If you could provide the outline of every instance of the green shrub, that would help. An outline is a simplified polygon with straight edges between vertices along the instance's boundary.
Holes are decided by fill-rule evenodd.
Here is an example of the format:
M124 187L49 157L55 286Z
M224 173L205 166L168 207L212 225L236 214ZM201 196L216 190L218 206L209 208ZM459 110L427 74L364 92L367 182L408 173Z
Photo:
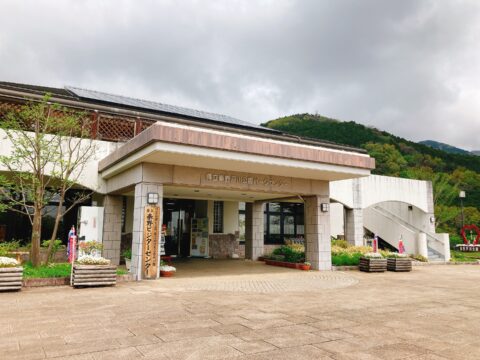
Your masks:
M132 255L132 253L131 249L127 249L122 252L122 257L123 255L124 259L131 259Z
M451 234L450 237L450 248L453 250L455 250L457 244L462 244L464 243L463 239L460 235L456 234Z
M52 262L55 257L56 253L59 251L62 246L62 241L58 239L53 241L52 251L48 260L48 262ZM42 243L42 247L47 248L49 247L51 240L44 240Z
M8 241L10 242L6 242L0 243L0 256L3 256L10 257L8 253L17 250L20 246L20 242L18 241Z
M354 266L359 265L360 258L362 257L362 253L355 253L351 254L347 253L343 253L343 254L332 255L332 265L337 266Z
M351 246L348 242L349 241L343 240L332 240L332 246L336 246L341 248L345 248L345 249Z
M303 262L305 259L305 254L304 252L300 252L298 251L294 248L292 246L284 245L279 248L275 249L272 253L272 255L277 256L279 255L284 256L284 261L288 262L297 263Z

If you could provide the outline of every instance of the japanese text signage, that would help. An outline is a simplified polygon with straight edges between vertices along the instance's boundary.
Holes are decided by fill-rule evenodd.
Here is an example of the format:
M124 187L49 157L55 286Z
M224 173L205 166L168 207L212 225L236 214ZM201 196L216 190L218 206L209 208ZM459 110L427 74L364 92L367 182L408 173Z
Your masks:
M158 263L159 231L160 207L156 206L146 206L144 213L144 227L143 250L143 278L148 279L154 279L157 277Z

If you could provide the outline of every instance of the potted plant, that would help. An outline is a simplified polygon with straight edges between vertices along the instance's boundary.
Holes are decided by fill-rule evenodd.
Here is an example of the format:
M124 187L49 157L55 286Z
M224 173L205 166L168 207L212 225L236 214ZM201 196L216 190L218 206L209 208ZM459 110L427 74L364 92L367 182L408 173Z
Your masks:
M12 258L0 256L0 291L17 290L21 290L22 284L23 272L23 268L18 261Z
M299 269L307 271L310 270L311 267L311 263L307 262L302 263L298 264L298 267Z
M393 253L389 253L387 256L387 270L389 271L402 272L408 272L412 270L412 261L410 257L406 254Z
M379 253L375 253L367 253L362 255L359 262L359 270L366 272L383 272L387 270L387 260Z
M171 277L175 274L176 270L176 268L167 264L163 261L161 261L160 268L160 276L163 277Z
M75 287L104 286L116 285L116 273L117 267L113 265L110 265L110 260L98 256L84 255L79 257L73 266L71 281L71 285Z
M125 263L127 271L130 271L131 263L131 258L132 254L131 249L127 249L123 251L122 256L124 257L125 261Z

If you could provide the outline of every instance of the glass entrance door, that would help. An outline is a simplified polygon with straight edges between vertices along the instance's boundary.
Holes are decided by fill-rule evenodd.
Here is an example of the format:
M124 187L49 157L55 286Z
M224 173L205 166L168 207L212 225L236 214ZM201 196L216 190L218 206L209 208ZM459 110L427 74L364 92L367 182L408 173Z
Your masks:
M163 215L163 224L165 224L167 229L165 240L165 251L166 255L176 255L182 257L189 256L189 252L191 219L194 215L194 200L174 199L164 199L163 206L164 210Z

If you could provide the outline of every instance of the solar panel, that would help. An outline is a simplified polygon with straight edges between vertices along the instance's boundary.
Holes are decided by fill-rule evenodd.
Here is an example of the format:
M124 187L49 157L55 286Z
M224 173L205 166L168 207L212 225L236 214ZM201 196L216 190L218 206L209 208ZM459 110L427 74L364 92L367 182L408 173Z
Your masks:
M225 115L207 112L171 105L145 100L137 99L129 97L85 89L68 86L64 88L81 98L88 99L139 108L173 114L209 120L216 122L238 126L253 128L259 130L277 132L276 130L270 129Z

